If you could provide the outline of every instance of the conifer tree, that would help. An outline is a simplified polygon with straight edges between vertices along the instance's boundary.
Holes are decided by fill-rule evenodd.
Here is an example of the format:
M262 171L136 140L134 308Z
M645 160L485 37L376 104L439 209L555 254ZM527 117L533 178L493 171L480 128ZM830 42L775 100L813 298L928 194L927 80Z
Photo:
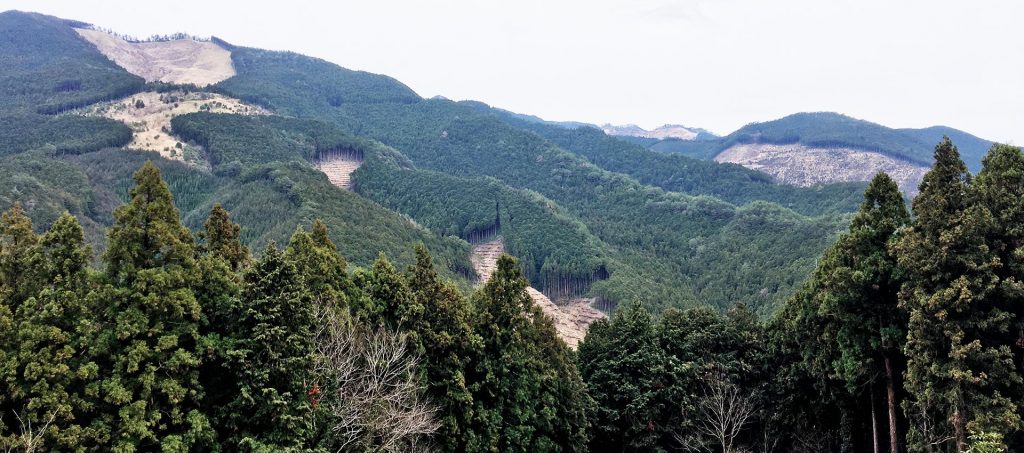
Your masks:
M478 444L477 433L472 431L472 396L467 383L467 366L478 357L480 338L473 330L470 321L470 310L466 300L453 285L441 281L434 268L431 256L421 243L415 247L416 263L408 268L406 277L417 305L423 306L423 317L415 324L409 327L410 340L422 356L422 379L428 397L438 404L440 412L438 416L441 426L437 434L438 446L445 451L456 452L465 451L468 445Z
M213 206L207 219L204 223L203 229L198 235L201 242L197 250L203 255L208 254L218 256L226 261L233 270L239 270L248 263L251 258L248 248L243 245L240 240L241 226L232 222L228 211L218 203Z
M838 352L831 365L835 373L845 384L856 400L865 402L871 410L871 430L876 434L882 431L875 406L877 381L884 383L889 450L896 453L903 441L898 429L897 381L903 360L901 351L905 336L906 316L899 306L900 281L894 257L887 246L897 232L909 222L909 216L897 184L886 173L879 173L870 183L864 195L864 200L847 233L842 236L820 262L817 274L816 297L821 303L819 310L823 317L824 341L836 341Z
M309 233L298 227L291 237L285 252L286 257L295 264L310 292L318 304L339 309L347 309L347 294L351 285L346 271L347 263L338 253L335 245L328 236L326 226L321 220L315 220Z
M404 277L382 252L369 271L361 270L355 274L355 284L360 290L353 303L352 312L362 322L370 326L388 326L388 328L406 330L408 326L417 323L425 309L417 303Z
M566 351L552 348L567 348L556 337L551 324L534 304L526 291L527 284L515 259L504 254L498 261L497 268L489 281L473 297L477 312L476 329L482 340L481 358L474 364L472 385L474 408L474 428L481 443L467 446L469 450L508 451L554 451L586 448L579 443L586 435L588 420L580 415L586 413L586 396L581 385L572 389L572 382L580 380L573 364L566 362L570 356ZM551 378L566 380L569 387L543 388L554 384Z
M312 378L315 311L298 270L272 243L257 263L247 272L238 321L241 336L228 354L233 377L238 386L234 399L226 406L231 432L228 443L231 448L256 449L301 449L309 439L313 413L307 394Z
M156 448L183 450L209 444L213 434L207 417L199 407L203 394L198 375L201 308L191 289L198 276L191 233L182 225L171 194L155 165L148 161L134 176L136 185L129 191L131 201L114 211L115 222L108 233L108 249L104 255L107 285L99 297L107 300L104 316L109 324L100 337L109 369L101 384L105 401L110 407L105 410L108 425L112 428L112 449L122 451Z
M667 417L664 390L667 376L664 367L667 361L663 351L658 344L654 325L650 315L638 302L617 309L610 319L598 321L591 325L586 338L579 346L578 355L579 366L590 395L596 402L593 434L590 442L593 449L613 451L654 449L663 441L662 437L673 427L663 426L662 421Z
M18 310L18 384L9 390L9 396L24 402L19 418L38 427L45 427L41 446L48 449L98 448L105 435L103 429L95 424L98 366L92 354L98 324L86 296L87 265L89 253L80 224L73 216L65 212L40 240L40 269L47 284L36 296L28 299Z
M912 425L907 439L911 447L924 448L943 436L924 428L945 423L958 453L968 450L968 438L971 433L1002 436L1019 428L1016 404L1006 395L1005 386L1020 385L1021 378L1014 366L1009 346L998 342L1008 332L1012 316L997 300L1001 262L986 242L994 227L993 214L974 200L970 176L956 149L947 137L936 147L934 168L925 176L913 205L915 224L892 245L899 266L905 270L907 279L900 293L900 304L910 313L905 353L907 357L906 388L915 399L905 406Z
M37 290L38 243L39 239L32 229L32 223L18 202L11 208L0 216L0 440L8 433L17 432L16 410L21 410L11 392L7 390L17 385L18 364L16 327L19 323L15 316L22 303Z

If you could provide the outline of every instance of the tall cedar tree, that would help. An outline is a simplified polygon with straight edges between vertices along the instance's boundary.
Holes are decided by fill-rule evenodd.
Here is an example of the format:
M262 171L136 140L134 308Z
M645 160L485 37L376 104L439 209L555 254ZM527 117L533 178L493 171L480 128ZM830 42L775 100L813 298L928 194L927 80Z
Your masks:
M994 229L989 236L988 246L998 257L1002 265L996 272L1000 279L1000 285L997 290L998 298L1006 309L1014 314L1014 322L1002 343L1010 345L1014 353L1015 366L1018 373L1024 372L1024 154L1020 148L998 144L993 146L983 161L983 168L973 183L979 201L994 216ZM1018 385L1008 389L1010 397L1019 402L1024 400L1024 388ZM1018 430L1017 439L1010 449L1024 449L1024 435ZM1024 404L1018 404L1018 412L1024 411Z
M474 427L482 443L468 446L467 451L573 451L585 448L589 423L587 415L591 407L566 345L557 338L551 322L533 303L526 291L527 284L515 259L504 254L498 261L497 268L491 278L473 297L477 315L475 326L482 339L482 357L474 364L472 385L475 423Z
M649 314L638 302L618 309L609 320L600 320L591 325L585 340L579 345L578 356L579 366L590 395L597 403L590 446L594 451L654 451L660 449L672 428L661 423L669 412L665 387L669 374L665 367L668 361L657 340L655 326Z
M313 413L306 394L312 377L315 312L310 296L305 290L301 274L272 243L257 263L246 272L238 323L241 336L235 342L228 358L233 377L238 386L235 399L226 406L231 430L228 446L241 446L247 449L279 449L302 448L309 438Z
M992 213L973 198L970 176L956 149L947 138L936 147L934 168L925 176L913 205L915 224L892 245L900 267L906 270L906 281L900 294L901 306L910 313L905 353L907 357L906 388L914 399L905 407L911 420L907 443L914 449L925 450L941 435L924 427L947 425L956 452L967 451L969 433L1003 436L1016 430L1020 424L1016 404L1008 397L1007 388L1021 384L1021 376L1014 366L1010 346L999 341L1007 336L1013 316L999 298L1001 262L986 240L995 227Z
M886 247L897 232L909 223L909 214L897 185L886 173L879 173L872 180L864 194L864 201L849 228L820 262L816 288L825 341L834 341L839 350L831 365L836 375L846 386L854 399L869 406L871 414L871 429L876 440L881 438L876 403L884 387L889 451L896 453L903 440L898 428L897 378L902 374L902 349L905 337L906 316L899 307L900 278L896 266L896 259Z
M285 253L287 259L293 262L302 275L306 286L319 305L341 309L347 309L347 294L352 288L346 271L347 264L344 258L339 254L335 245L329 237L326 226L321 220L314 220L309 233L298 227L290 240Z
M38 250L41 276L46 283L36 297L30 298L18 308L18 385L9 390L9 395L26 402L19 417L37 427L47 426L42 445L46 449L96 448L104 441L105 431L95 420L98 389L96 382L99 370L93 355L93 344L98 324L87 297L87 265L90 255L81 226L73 216L65 212L41 239Z
M471 311L466 299L452 284L441 281L434 267L432 259L424 245L420 244L415 247L416 263L407 270L406 277L417 304L424 308L423 317L409 329L410 339L422 357L422 378L427 396L439 406L438 418L442 426L436 435L439 449L450 452L466 451L468 445L479 444L478 434L472 430L473 400L467 381L467 368L478 355L482 342L471 326Z
M226 209L217 204L212 209L199 234L200 238L198 264L200 272L195 288L195 293L203 309L203 318L201 327L203 356L200 371L201 383L205 392L203 405L209 416L220 443L228 442L230 415L223 409L235 396L234 391L237 386L230 371L227 353L234 348L236 341L248 334L240 331L238 323L242 285L241 269L250 264L251 258L249 251L240 241L240 227L232 222Z
M102 342L106 350L109 372L101 383L105 402L112 407L105 411L112 431L112 448L119 451L159 448L166 450L182 451L207 445L213 437L211 425L199 406L203 395L199 379L200 354L198 350L201 309L191 287L198 278L192 235L181 223L172 196L157 167L148 161L134 176L136 186L130 190L131 201L114 211L115 222L108 233L108 249L104 255L108 284L102 297L108 299L104 315L109 325L103 331Z
M39 283L36 273L38 266L38 236L32 231L32 223L18 203L0 216L0 390L5 390L0 393L0 436L13 436L21 428L14 411L23 411L12 391L18 381L18 340L15 327L19 324L16 316L19 308L38 287Z
M355 286L359 288L358 295L354 297L352 311L359 321L370 326L386 326L392 329L407 331L410 325L415 325L423 315L424 307L417 302L404 277L381 252L370 270L358 270L354 276Z

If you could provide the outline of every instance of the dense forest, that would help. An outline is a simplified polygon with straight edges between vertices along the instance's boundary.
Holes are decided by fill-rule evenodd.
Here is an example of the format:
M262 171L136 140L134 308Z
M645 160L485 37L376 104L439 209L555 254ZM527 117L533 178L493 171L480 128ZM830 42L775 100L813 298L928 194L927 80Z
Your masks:
M971 175L949 139L936 147L935 162L909 212L895 183L882 172L871 182L847 232L825 252L809 281L767 322L739 303L723 315L713 308L669 309L654 317L640 302L621 305L610 319L596 322L575 353L557 337L552 322L530 301L520 264L505 255L492 279L470 295L437 273L426 247L415 248L416 262L402 272L382 254L370 266L351 270L321 221L297 228L283 248L272 242L254 257L240 240L241 229L217 203L195 234L182 223L169 187L154 164L146 163L134 174L128 202L115 209L99 267L93 267L81 223L65 212L39 235L19 204L0 216L0 442L12 450L279 450L610 451L983 452L1016 451L1021 445L1024 345L1024 264L1024 153L1017 147L994 145L977 176Z

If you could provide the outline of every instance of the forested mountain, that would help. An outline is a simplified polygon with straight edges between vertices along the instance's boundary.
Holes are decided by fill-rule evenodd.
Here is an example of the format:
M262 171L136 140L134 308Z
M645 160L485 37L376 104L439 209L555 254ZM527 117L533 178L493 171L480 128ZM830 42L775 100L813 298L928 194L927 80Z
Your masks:
M897 130L835 114L802 114L749 126L720 139L688 141L614 137L584 123L552 123L474 102L422 97L394 78L353 70L300 54L256 49L210 39L234 75L206 87L167 79L149 83L115 63L75 32L89 24L13 10L0 14L0 295L0 446L11 450L223 451L595 451L988 452L1021 449L1024 341L1021 302L1024 156L1018 147L994 145L949 128ZM838 151L918 172L841 175L846 182L779 184L785 178L709 157ZM566 306L580 303L605 310L574 352L533 289ZM478 272L476 246L494 241L509 252ZM159 152L132 149L155 135L168 142Z

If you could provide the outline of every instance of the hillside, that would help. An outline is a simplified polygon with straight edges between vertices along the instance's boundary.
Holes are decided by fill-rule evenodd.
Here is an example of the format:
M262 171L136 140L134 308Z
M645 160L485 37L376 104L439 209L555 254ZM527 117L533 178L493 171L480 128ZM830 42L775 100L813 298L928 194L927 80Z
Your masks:
M501 234L505 250L521 259L520 266L531 285L557 304L572 306L573 299L592 298L605 308L627 300L644 300L652 310L709 304L724 309L741 302L766 315L798 285L856 205L861 185L839 185L802 188L779 185L763 174L742 167L661 154L607 136L600 131L569 123L556 125L472 103L422 98L391 77L346 69L325 61L296 54L216 43L229 54L234 75L205 88L148 82L111 62L74 30L85 25L25 13L5 13L0 23L10 41L2 47L10 53L24 52L14 31L31 24L41 39L55 42L31 55L34 66L8 65L0 77L28 74L38 80L57 79L58 67L46 63L62 54L66 60L59 70L83 72L82 90L95 85L87 79L131 82L82 97L73 91L39 91L32 104L75 107L66 115L64 109L28 110L24 103L10 102L0 134L18 137L7 149L12 178L1 202L32 199L28 212L44 226L64 207L92 220L90 238L103 250L102 226L116 202L124 199L129 170L152 158L164 169L187 224L195 227L215 201L230 209L244 226L241 239L257 250L271 241L283 242L296 226L321 217L345 254L355 265L368 265L382 250L402 265L409 263L413 243L424 242L447 274L467 285L477 278L469 260L471 244ZM64 191L53 173L22 170L26 168L61 168L76 175L89 190ZM124 148L152 149L165 155L125 152ZM32 185L19 182L33 174Z

